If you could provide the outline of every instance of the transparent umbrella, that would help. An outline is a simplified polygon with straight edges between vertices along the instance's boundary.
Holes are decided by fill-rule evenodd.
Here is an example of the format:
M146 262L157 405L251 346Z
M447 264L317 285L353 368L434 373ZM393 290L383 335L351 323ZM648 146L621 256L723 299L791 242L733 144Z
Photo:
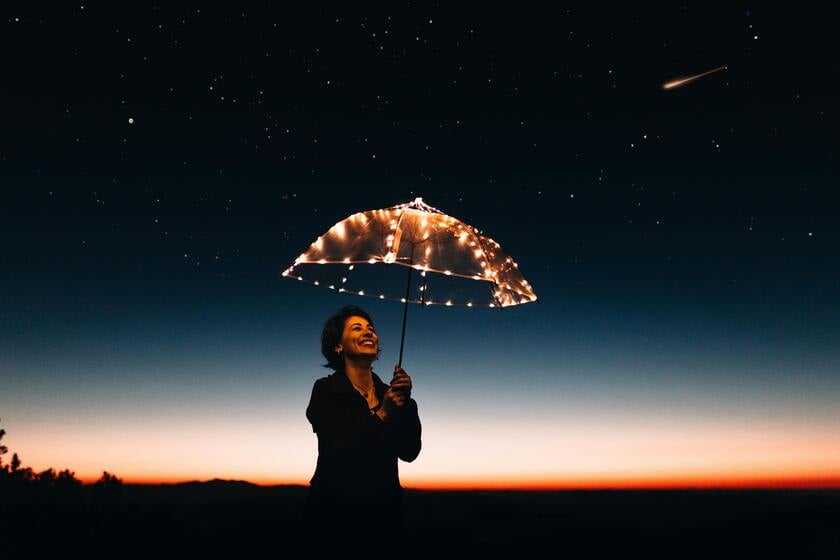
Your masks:
M537 301L537 295L521 273L516 262L504 252L497 242L475 228L423 202L420 197L410 202L388 208L359 212L340 221L319 237L283 273L284 277L314 284L337 292L404 302L404 311L399 361L402 365L408 304L501 308ZM420 280L412 287L412 273L419 270Z

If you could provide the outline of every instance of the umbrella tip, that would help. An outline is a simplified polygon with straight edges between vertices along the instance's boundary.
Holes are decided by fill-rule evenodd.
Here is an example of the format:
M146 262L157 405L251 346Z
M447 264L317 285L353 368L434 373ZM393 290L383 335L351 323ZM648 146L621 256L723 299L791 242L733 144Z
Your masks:
M414 202L419 204L422 203L423 203L422 197L418 197L416 198L415 198Z

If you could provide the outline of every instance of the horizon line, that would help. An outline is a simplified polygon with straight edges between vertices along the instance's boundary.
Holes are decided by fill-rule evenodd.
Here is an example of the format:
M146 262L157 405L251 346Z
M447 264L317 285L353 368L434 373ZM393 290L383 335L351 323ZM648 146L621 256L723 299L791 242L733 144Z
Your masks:
M638 480L616 481L561 482L531 483L499 482L471 482L465 481L408 483L401 486L407 491L512 491L535 492L558 491L643 490L840 490L840 476L803 479L792 479L712 480L679 480L644 481ZM311 484L299 481L227 479L217 477L203 480L195 479L180 480L170 479L123 479L123 485L142 486L173 486L194 483L205 484L214 482L243 483L263 488L282 486L308 488ZM96 478L81 478L82 484L89 485L95 483Z

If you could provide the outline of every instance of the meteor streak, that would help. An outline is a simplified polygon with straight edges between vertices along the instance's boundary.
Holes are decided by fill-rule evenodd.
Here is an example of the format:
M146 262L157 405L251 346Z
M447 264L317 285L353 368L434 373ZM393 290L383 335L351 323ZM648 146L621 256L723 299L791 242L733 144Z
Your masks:
M666 90L676 88L713 73L723 70L727 69L727 66L724 65L702 73L696 75L678 79L663 84L662 88Z

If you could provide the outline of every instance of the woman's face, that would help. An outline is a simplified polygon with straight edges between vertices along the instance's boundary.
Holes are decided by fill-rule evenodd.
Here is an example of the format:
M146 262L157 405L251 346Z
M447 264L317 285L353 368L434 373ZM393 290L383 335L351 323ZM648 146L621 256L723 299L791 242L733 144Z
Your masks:
M342 352L344 355L358 357L364 356L375 357L378 355L378 337L372 324L368 322L365 318L358 316L351 316L346 319L340 343L336 350Z

